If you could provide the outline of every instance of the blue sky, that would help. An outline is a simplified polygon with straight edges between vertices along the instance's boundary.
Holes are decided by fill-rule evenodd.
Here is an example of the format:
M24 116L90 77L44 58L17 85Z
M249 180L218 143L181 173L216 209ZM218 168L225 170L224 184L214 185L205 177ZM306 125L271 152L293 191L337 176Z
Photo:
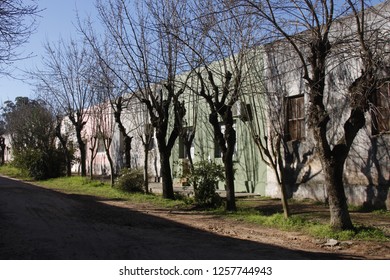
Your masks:
M96 16L96 10L94 6L95 0L36 0L41 9L45 9L40 15L38 27L36 31L30 38L29 43L24 46L21 50L26 54L33 53L34 57L15 62L13 68L12 75L20 79L23 79L23 70L30 70L40 67L41 58L44 53L43 43L48 42L57 42L61 37L67 39L76 33L76 29L74 25L76 23L76 9L79 13L80 17L90 16L97 21ZM0 105L7 100L13 100L18 96L26 96L34 98L34 87L23 81L0 75ZM372 4L376 4L385 1L376 0L372 0Z
M23 70L30 70L40 66L41 57L44 53L43 43L48 42L57 42L61 37L67 39L76 33L76 29L73 24L77 24L76 19L76 9L82 18L86 15L96 16L94 4L95 0L37 0L40 9L46 9L40 13L40 18L38 18L39 25L35 33L30 38L29 43L20 49L25 54L33 53L34 57L15 62L12 67L17 69L12 71L12 75L18 78L23 78ZM0 105L7 100L13 100L18 96L26 96L34 98L34 87L20 80L14 79L0 75Z

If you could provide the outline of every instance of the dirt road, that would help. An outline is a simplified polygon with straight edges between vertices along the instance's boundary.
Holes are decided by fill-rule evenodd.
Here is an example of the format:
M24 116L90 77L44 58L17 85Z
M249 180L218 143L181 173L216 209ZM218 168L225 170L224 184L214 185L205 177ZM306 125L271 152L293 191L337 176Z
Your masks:
M245 226L241 228L239 224L230 225L213 217L182 212L174 213L169 211L136 206L120 201L107 201L94 197L64 194L10 179L0 177L0 259L324 259L357 258L345 253L325 251L314 245L303 248L291 246L287 248L276 245L278 239L291 239L291 243L301 239L299 235L275 232L271 233Z

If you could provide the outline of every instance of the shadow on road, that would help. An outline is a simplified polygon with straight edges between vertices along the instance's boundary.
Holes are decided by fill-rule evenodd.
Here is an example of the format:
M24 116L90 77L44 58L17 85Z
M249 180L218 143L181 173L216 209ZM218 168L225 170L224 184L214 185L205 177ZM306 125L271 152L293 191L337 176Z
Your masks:
M261 243L221 236L158 217L124 208L108 205L91 196L77 195L69 195L38 187L29 184L0 177L0 259L144 259L186 260L191 259L316 259L332 259L349 258L344 255L299 251Z

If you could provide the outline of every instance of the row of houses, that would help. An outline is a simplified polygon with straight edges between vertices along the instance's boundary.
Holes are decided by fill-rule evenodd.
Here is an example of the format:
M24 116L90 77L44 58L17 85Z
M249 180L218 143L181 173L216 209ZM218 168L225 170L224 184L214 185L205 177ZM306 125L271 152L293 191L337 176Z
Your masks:
M276 41L255 50L247 57L248 63L246 72L247 78L242 87L240 97L233 107L234 125L237 135L234 157L235 179L236 191L275 197L280 197L280 192L273 170L262 160L254 140L253 134L257 127L257 134L272 134L272 130L281 129L287 146L283 147L289 181L289 196L296 198L311 198L322 201L327 201L326 184L321 168L312 134L308 124L307 111L309 100L300 62L291 46L282 41ZM389 53L390 45L375 46L376 52L383 57L383 80L377 93L371 101L372 109L366 113L366 124L356 138L345 166L344 182L349 203L359 205L390 206L390 83L388 70L390 66ZM213 129L208 120L209 112L206 102L193 91L187 90L182 96L187 112L184 121L184 129L195 132L195 137L190 149L186 149L184 140L179 137L171 157L171 162L175 186L180 187L186 184L185 179L181 175L188 167L190 156L193 161L211 160L222 164L222 155L214 136ZM332 121L329 126L328 135L331 143L336 144L341 134L342 125L348 117L350 110L349 106L348 87L361 73L361 64L357 50L345 48L333 51L329 64L325 83L326 105ZM146 131L150 131L149 119L145 108L135 98L122 119L133 137L131 154L132 166L141 168L144 164L144 149L140 138ZM383 37L387 36L388 18L383 15L389 14L389 6L387 2L378 6L366 14L368 24L374 33L382 32ZM151 181L160 182L160 164L157 144L154 138L150 144L148 163ZM346 17L335 22L337 31L332 33L333 39L346 38L356 31L356 25L353 17ZM116 128L111 148L117 171L123 167L123 138ZM93 166L87 166L98 173L108 172L109 168L104 150L100 145ZM86 139L90 139L93 129L91 125L84 131ZM189 89L199 87L195 78ZM210 68L218 68L220 64L216 61ZM223 182L218 186L223 190ZM109 122L115 126L113 119ZM376 38L382 37L376 33ZM354 46L352 41L350 48Z
M310 198L322 201L327 201L326 185L314 141L312 132L309 128L307 111L309 100L301 66L294 51L284 41L277 41L260 47L250 55L246 74L248 76L239 99L233 106L234 125L237 135L237 141L234 154L235 182L236 192L252 193L264 196L280 197L280 190L273 171L262 159L256 145L254 137L272 133L280 128L285 144L283 151L289 183L288 196L299 199ZM344 182L349 203L357 205L373 205L390 208L390 75L389 44L380 47L383 54L384 73L379 89L372 101L372 109L366 113L366 126L358 132L345 166ZM172 154L171 161L175 186L180 188L186 185L185 177L181 176L188 168L190 156L194 162L202 160L214 161L222 164L222 155L214 136L213 129L208 120L209 112L207 105L193 90L186 90L182 96L186 109L184 129L196 133L190 149L186 149L184 140L179 136ZM331 143L337 143L344 122L349 114L348 85L361 74L361 61L353 50L340 49L334 53L329 63L326 81L326 106L331 119L327 136ZM132 168L142 168L144 164L145 152L141 136L153 131L144 105L129 95L132 101L124 112L122 120L132 137L131 164ZM87 143L87 159L96 153L93 162L87 161L87 169L92 170L94 174L106 174L111 171L101 138L96 137L96 116L91 113L83 133ZM113 110L108 106L103 110L112 138L110 149L116 174L124 167L124 138L115 124ZM150 181L159 183L161 179L159 154L156 140L154 136L148 146L148 166ZM346 17L335 23L338 27L335 36L348 36L356 27L353 22L353 18ZM371 23L378 22L379 30L387 32L385 27L383 13L389 13L389 6L387 2L377 7L381 12L381 17L374 10L369 14ZM73 166L73 172L80 172L80 165L76 162ZM189 89L199 87L195 78ZM71 129L70 125L63 125L64 129ZM96 148L93 148L93 140L97 141ZM223 181L218 187L223 190Z

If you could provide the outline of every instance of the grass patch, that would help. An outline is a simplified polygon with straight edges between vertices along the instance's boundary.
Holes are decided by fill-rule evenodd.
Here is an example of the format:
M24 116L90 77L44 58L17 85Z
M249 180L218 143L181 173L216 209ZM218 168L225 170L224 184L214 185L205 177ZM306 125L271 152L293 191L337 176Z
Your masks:
M389 241L390 239L389 237L385 235L385 233L381 230L376 228L359 225L360 226L356 226L355 237L355 238L360 240L377 241Z
M312 221L306 217L299 215L294 215L285 220L283 214L279 213L271 215L262 215L258 211L252 210L242 210L235 213L224 213L227 217L242 221L279 229L286 231L299 231L317 238L324 239L328 239L330 238L340 240L355 240L378 241L389 241L389 239L382 230L376 228L357 225L355 229L356 230L335 231L327 224Z
M388 217L390 218L390 211L382 209L378 210L375 210L371 213L373 213L377 215Z
M77 194L94 196L106 199L127 201L135 203L151 203L160 207L171 208L184 207L187 202L180 200L171 200L165 199L160 195L153 194L131 193L125 192L115 188L113 188L107 183L103 181L93 180L84 177L76 176L64 177L36 182L37 185L52 189L58 191L70 194Z
M293 216L288 219L284 219L283 214L279 213L271 215L262 215L258 211L252 210L241 210L234 213L226 213L229 218L233 218L240 221L243 221L260 225L276 228L287 231L299 231L308 225L308 222L300 216Z
M39 181L34 181L23 173L20 169L14 167L10 164L6 164L0 167L0 174L14 178L30 181L34 184L43 187L69 194L89 195L105 199L120 200L136 203L149 203L164 208L172 208L187 207L187 204L191 201L182 199L172 200L164 199L161 195L153 194L129 193L113 188L107 183L105 181L91 180L88 178L79 176L65 177L51 179Z
M6 176L23 180L32 180L28 175L21 170L15 167L11 164L7 163L8 164L1 165L0 168L0 174Z

